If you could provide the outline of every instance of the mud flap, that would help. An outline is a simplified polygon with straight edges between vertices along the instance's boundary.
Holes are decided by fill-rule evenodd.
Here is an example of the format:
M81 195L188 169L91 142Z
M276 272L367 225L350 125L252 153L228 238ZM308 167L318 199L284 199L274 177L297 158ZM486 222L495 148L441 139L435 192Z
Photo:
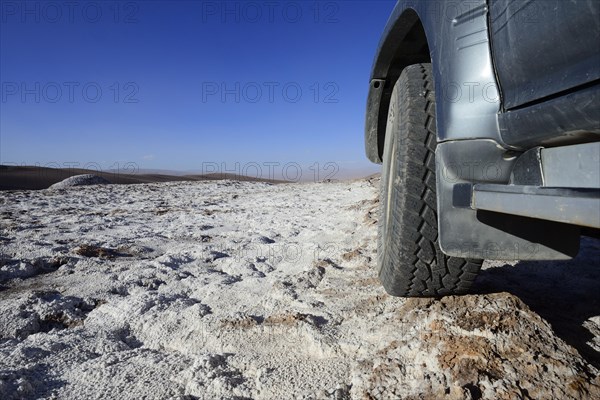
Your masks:
M517 158L515 154L510 154L493 140L481 139L482 140L453 141L438 144L436 152L436 162L439 239L440 246L445 254L456 257L509 260L552 260L569 259L575 256L579 250L580 228L573 225L519 216L472 209L461 204L464 193L465 184L482 183L508 183L513 166Z

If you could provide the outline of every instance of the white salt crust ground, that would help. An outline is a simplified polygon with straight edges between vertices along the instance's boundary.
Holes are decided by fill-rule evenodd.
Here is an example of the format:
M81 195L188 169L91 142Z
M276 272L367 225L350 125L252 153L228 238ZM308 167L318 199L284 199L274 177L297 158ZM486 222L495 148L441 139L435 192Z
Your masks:
M75 187L61 190L0 192L0 398L123 399L319 399L474 398L497 399L530 398L600 398L598 369L600 345L600 249L596 241L584 240L579 258L565 263L486 262L473 295L440 299L392 299L378 284L375 267L378 180L352 182L276 185L227 181Z

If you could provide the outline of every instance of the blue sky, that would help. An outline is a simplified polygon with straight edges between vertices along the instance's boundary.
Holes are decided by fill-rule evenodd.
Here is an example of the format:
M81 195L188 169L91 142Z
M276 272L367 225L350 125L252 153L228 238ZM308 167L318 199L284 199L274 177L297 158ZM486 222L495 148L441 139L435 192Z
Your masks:
M295 163L303 165L334 163L342 170L376 170L365 158L363 146L364 115L369 73L379 37L395 1L153 1L2 1L0 10L0 96L0 163L54 165L95 163L103 169L132 163L143 169L201 170L207 162L225 169L242 169L249 163Z

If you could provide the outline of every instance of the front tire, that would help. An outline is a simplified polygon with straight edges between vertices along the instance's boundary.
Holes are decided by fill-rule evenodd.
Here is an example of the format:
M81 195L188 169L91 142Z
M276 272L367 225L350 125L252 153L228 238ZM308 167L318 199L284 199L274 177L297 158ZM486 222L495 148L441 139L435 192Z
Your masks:
M437 296L466 293L475 279L483 260L472 260L446 256L439 247L438 239L435 152L437 142L435 96L431 64L415 64L404 69L393 90L388 116L384 149L383 168L381 182L378 245L378 265L380 281L390 295L410 297Z

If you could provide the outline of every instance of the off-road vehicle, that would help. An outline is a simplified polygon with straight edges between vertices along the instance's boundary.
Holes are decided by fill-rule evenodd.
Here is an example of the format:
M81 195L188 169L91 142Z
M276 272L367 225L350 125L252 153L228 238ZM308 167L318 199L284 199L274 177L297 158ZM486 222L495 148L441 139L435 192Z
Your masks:
M367 158L382 165L378 255L379 276L387 292L399 296L438 296L468 292L484 259L541 260L569 259L578 253L581 234L597 235L600 228L600 0L402 0L397 3L382 36L372 69L367 105L365 138Z

